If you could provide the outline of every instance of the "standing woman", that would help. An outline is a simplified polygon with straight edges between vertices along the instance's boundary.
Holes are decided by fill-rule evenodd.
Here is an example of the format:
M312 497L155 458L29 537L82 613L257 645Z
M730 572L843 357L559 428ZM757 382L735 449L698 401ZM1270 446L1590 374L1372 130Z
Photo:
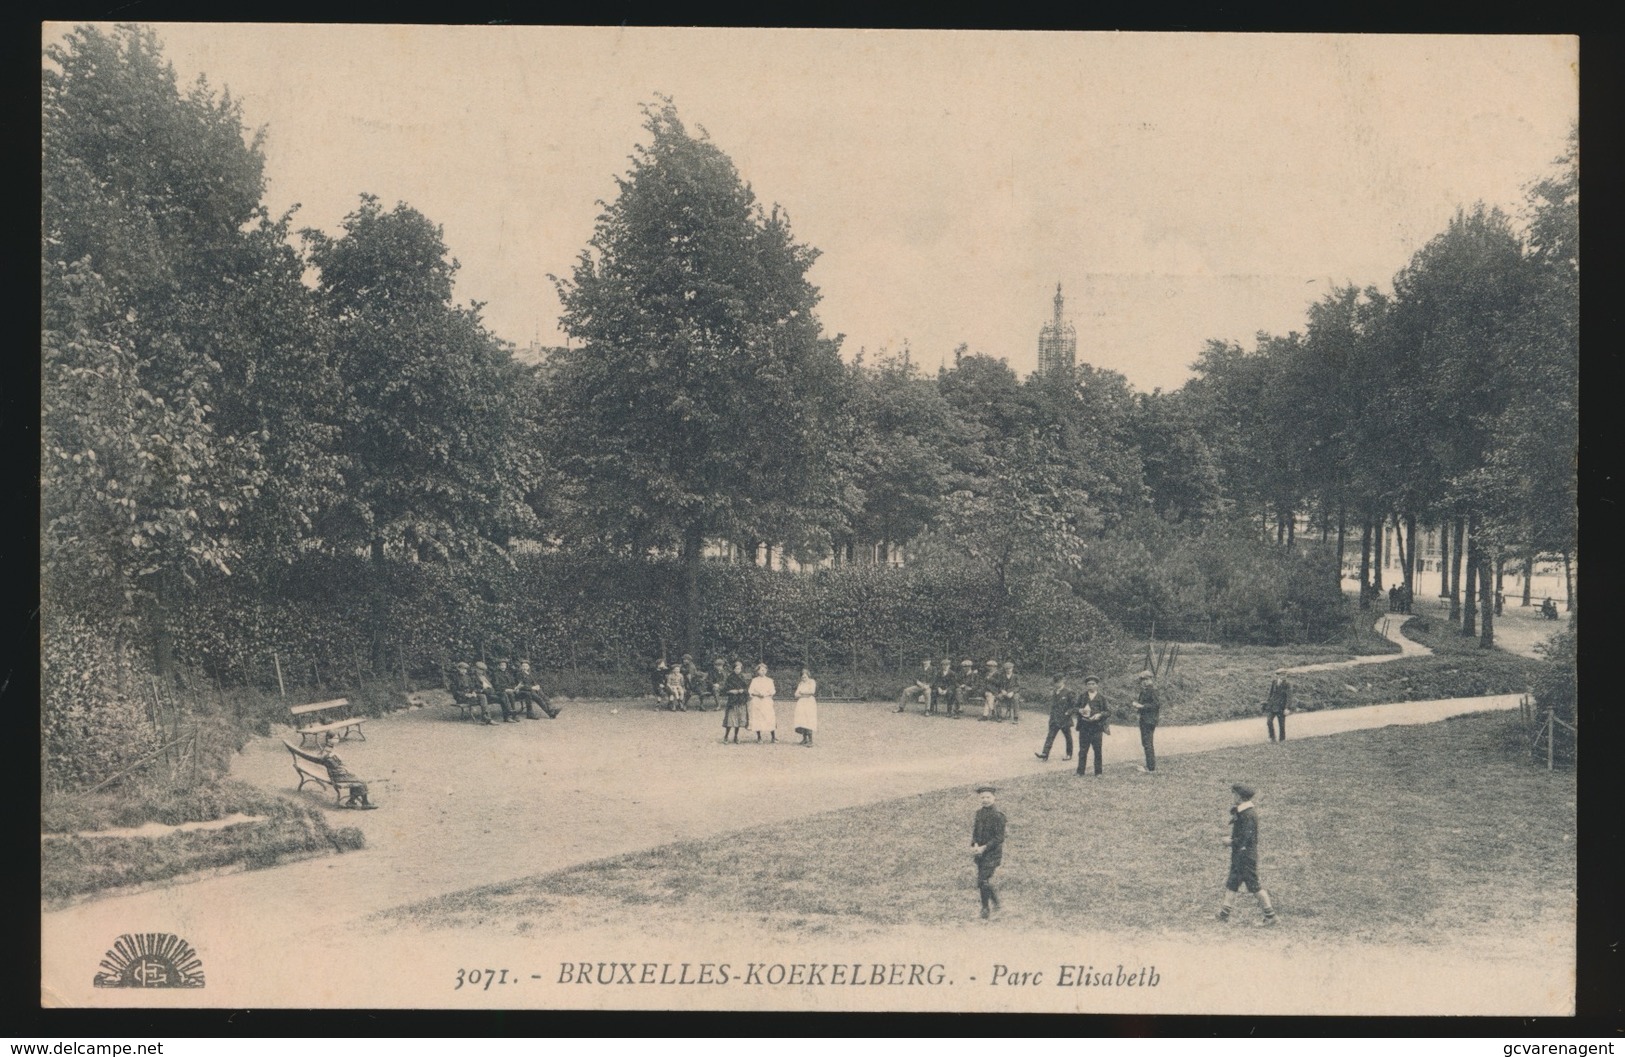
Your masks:
M723 716L724 744L730 743L729 734L733 744L737 744L740 729L746 726L748 721L748 694L749 682L742 672L742 662L735 660L723 684L723 690L726 700L726 705Z
M748 728L755 733L757 742L761 742L761 732L769 732L771 742L776 742L776 713L774 703L776 688L774 681L767 675L768 669L765 664L758 664L755 669L755 676L748 686L749 702Z
M810 669L803 667L795 691L794 728L802 737L801 744L810 748L813 743L813 734L817 728L817 704L816 700L817 682L810 674Z

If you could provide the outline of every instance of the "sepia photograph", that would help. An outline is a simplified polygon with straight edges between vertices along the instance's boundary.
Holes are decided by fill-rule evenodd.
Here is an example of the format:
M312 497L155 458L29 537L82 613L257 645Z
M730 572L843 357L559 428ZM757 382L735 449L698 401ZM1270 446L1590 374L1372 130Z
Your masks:
M40 1006L47 1009L557 1010L1571 1017L1576 1011L1580 42L1573 36L47 22L41 25Z

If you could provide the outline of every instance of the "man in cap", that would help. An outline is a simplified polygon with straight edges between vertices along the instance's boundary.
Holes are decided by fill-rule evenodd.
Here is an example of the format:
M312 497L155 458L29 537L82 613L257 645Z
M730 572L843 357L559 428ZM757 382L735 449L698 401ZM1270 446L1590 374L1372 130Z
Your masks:
M955 718L961 717L964 703L979 698L980 681L973 661L967 657L960 662L960 668L957 676L951 705L952 709L951 715Z
M997 685L999 678L999 671L998 662L992 658L985 663L985 668L978 680L983 709L980 721L992 721L995 717L995 706L997 695Z
M993 874L1002 862L1002 851L1006 830L1006 816L995 807L996 787L985 784L977 787L981 805L974 818L971 848L977 868L977 880L981 903L981 918L985 920L1002 909L997 893L992 884Z
M539 707L551 719L556 719L563 709L554 707L534 677L528 660L521 660L514 678L515 684L513 692L516 700L524 703L526 717L536 719L535 708Z
M902 691L896 713L906 712L906 706L909 701L919 699L922 703L922 712L930 712L933 689L932 685L935 669L932 659L928 657L923 660L921 673L917 676L915 682Z
M1053 676L1050 703L1049 728L1041 751L1034 754L1038 759L1047 761L1057 734L1064 736L1066 754L1064 759L1070 761L1073 757L1073 745L1071 727L1075 701L1074 696L1068 688L1065 673Z
M488 665L484 660L474 663L474 681L477 689L485 698L487 702L495 700L500 703L503 718L503 722L519 722L514 713L512 697L505 689L498 688L490 677Z
M997 688L995 694L995 717L1002 711L1010 717L1012 723L1019 723L1019 683L1014 668L1013 662L1006 661L1002 666L995 682Z
M1290 707L1292 688L1286 677L1285 668L1276 668L1263 708L1266 715L1268 735L1271 742L1277 742L1277 723L1279 726L1279 740L1285 742L1285 722L1286 714Z
M1141 739L1145 760L1144 766L1137 769L1145 773L1154 773L1156 765L1154 745L1154 732L1160 717L1160 706L1154 680L1154 674L1149 670L1143 670L1138 674L1139 689L1132 706L1137 713Z
M929 710L931 714L951 714L952 702L957 681L951 658L946 656L934 680L932 702Z
M1076 775L1085 775L1085 767L1092 748L1094 756L1094 774L1099 777L1102 772L1102 750L1103 734L1109 733L1109 704L1100 689L1100 680L1092 675L1085 679L1084 692L1077 698L1076 707L1078 738L1078 761Z
M1231 917L1239 889L1245 885L1256 897L1263 914L1263 925L1270 926L1276 925L1276 914L1269 895L1258 880L1258 827L1256 810L1252 801L1257 794L1254 788L1241 782L1231 786L1234 799L1230 812L1231 835L1222 842L1231 848L1229 875L1226 882L1223 903L1217 915L1220 922L1227 922Z
M467 661L457 661L450 676L451 690L455 701L465 708L470 719L477 713L486 725L491 725L487 698L479 691L477 682L473 676Z

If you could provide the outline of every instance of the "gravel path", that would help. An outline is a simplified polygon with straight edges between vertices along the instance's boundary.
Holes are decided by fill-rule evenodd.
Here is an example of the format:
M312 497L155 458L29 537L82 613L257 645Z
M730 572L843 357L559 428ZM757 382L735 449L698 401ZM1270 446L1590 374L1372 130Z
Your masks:
M95 966L115 937L133 931L175 932L196 946L219 985L184 997L212 1005L256 1005L274 993L286 1004L343 1005L350 988L310 971L353 961L357 943L371 944L377 928L363 920L375 911L463 889L530 876L649 847L952 786L1035 773L1062 765L1033 758L1046 728L1037 712L1018 725L895 714L881 703L822 703L816 748L780 743L722 745L719 713L668 713L618 702L567 702L562 718L488 727L457 720L451 709L418 709L373 721L368 742L346 744L346 764L373 780L378 812L344 811L325 803L331 823L364 830L366 850L211 878L124 896L110 896L42 915L44 979L58 984L66 1005L119 1005L129 998L89 987ZM1517 695L1395 704L1293 715L1294 739L1515 707ZM1159 729L1159 758L1263 740L1264 728L1258 719ZM277 792L291 793L296 781L287 753L275 733L250 743L236 761L232 776ZM1107 741L1107 772L1137 782L1138 737L1128 725Z

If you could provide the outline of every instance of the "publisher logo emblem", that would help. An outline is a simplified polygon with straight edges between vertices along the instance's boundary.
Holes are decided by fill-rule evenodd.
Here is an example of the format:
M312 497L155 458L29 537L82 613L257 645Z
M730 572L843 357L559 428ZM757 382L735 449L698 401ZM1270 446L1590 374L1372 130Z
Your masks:
M164 933L122 934L107 952L93 981L95 987L158 988L200 988L206 985L202 965L191 945L176 935Z

